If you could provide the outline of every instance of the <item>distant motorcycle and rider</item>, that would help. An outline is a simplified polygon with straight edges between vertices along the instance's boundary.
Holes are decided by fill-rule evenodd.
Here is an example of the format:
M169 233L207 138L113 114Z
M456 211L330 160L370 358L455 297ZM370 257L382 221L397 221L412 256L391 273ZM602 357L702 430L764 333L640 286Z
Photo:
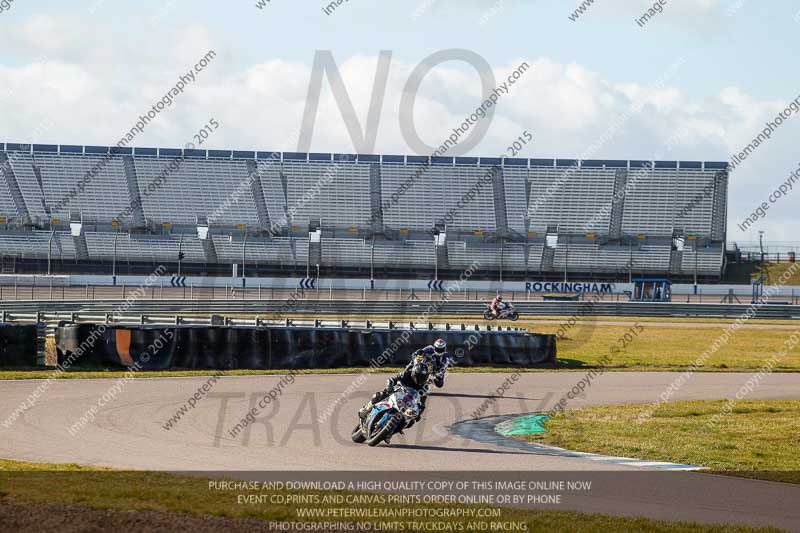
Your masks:
M411 360L403 371L389 379L385 388L377 392L359 411L359 422L352 432L351 439L357 443L367 443L370 447L384 442L389 444L393 436L410 428L420 420L426 406L431 380L437 388L443 387L447 368L452 364L452 360L446 350L446 342L439 338L434 344L413 352Z
M503 319L514 321L518 320L519 315L516 309L510 304L503 302L503 299L501 295L497 295L487 306L488 307L484 312L484 319L488 320Z

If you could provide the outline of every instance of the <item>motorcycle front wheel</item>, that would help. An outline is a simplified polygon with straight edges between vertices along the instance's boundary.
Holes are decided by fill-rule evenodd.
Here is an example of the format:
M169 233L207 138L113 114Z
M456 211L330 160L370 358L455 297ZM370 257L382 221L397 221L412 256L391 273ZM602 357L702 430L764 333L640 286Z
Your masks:
M400 421L399 419L400 415L395 413L390 420L387 421L382 428L381 428L369 438L365 441L369 446L373 447L382 442L394 433Z
M517 321L519 317L519 315L517 311L511 311L513 312L509 313L508 318L512 321Z

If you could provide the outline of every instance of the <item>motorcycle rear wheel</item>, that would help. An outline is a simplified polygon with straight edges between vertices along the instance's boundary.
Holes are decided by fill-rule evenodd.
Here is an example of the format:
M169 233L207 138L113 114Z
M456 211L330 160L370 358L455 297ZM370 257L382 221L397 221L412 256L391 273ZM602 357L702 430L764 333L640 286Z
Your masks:
M494 315L491 310L486 309L488 310L484 311L484 319L488 320L490 321L495 319Z
M359 423L351 433L351 438L354 443L364 443L366 440L366 438L361 430L360 424Z

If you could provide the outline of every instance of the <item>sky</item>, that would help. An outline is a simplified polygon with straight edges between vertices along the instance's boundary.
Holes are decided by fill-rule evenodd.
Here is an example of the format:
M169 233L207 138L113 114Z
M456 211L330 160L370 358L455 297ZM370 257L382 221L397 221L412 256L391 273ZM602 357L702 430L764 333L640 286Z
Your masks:
M346 115L358 135L351 137L328 75L324 75L309 151L326 152L423 153L407 133L412 130L427 146L439 145L484 101L486 78L501 84L520 64L529 66L498 100L493 113L480 121L478 142L463 153L478 156L509 155L509 146L527 131L533 139L518 150L518 157L544 158L645 159L726 161L739 152L800 95L800 71L796 54L800 41L800 5L790 0L662 0L661 10L642 22L641 17L658 2L634 0L583 0L584 11L575 16L582 0L348 0L326 9L331 0L239 0L232 2L178 0L123 2L108 0L71 1L0 0L0 31L4 37L0 63L0 142L113 145L211 50L215 56L135 138L135 146L182 147L213 120L219 124L204 141L204 148L296 151L315 62L328 53L340 74L354 113ZM793 112L731 173L727 240L741 244L755 241L763 229L767 242L800 241L800 179L775 203L768 197L800 167L800 113ZM453 59L433 65L412 95L407 81L433 55L471 57L471 61ZM361 139L375 94L384 96L372 113L375 134ZM746 232L738 227L764 201L770 206ZM381 65L387 71L384 91L374 91Z

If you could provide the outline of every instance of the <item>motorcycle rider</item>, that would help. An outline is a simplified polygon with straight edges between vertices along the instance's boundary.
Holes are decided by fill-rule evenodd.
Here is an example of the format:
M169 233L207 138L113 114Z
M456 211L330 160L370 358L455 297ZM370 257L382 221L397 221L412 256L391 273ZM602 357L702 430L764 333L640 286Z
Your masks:
M430 368L428 364L424 362L415 362L415 364L411 365L387 381L387 386L382 390L375 393L369 402L366 403L359 411L358 415L362 420L368 415L375 405L391 395L394 391L394 387L398 384L417 390L420 395L420 399L419 410L415 418L405 429L410 428L413 424L421 419L422 414L425 410L428 393L428 380L430 376Z
M447 347L446 340L439 338L433 344L417 350L412 355L412 359L405 369L410 369L416 361L427 361L430 366L431 375L437 388L444 387L444 380L448 367L453 363L450 354L446 351Z
M495 317L498 318L500 311L506 306L503 302L502 296L498 294L490 303L490 308Z

